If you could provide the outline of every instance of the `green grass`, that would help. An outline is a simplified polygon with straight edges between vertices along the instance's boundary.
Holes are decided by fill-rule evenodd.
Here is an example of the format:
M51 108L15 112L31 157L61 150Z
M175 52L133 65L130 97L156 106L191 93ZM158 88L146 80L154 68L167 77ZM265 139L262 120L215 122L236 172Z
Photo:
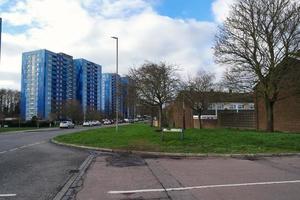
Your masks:
M2 128L4 127L0 128L0 134L3 133L16 131L31 130L37 129L38 128L32 127L20 127L22 128L14 127Z
M77 133L58 136L55 139L60 142L96 147L119 149L149 151L173 152L196 153L263 153L300 152L300 134L276 133L270 133L247 130L225 129L189 129L185 131L185 138L182 142L176 133L167 133L165 136L164 141L161 141L160 133L155 131L154 129L144 124L135 124L131 125L118 127L120 132L116 133L114 128L103 128L85 131Z

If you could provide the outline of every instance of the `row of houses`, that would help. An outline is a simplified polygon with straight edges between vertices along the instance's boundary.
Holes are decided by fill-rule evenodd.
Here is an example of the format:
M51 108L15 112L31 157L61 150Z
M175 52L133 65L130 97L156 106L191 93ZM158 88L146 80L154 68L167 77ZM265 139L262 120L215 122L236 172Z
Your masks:
M62 118L63 114L63 107L66 102L72 100L78 101L84 114L89 110L100 112L107 116L113 115L116 111L117 103L120 116L127 118L131 118L133 114L133 105L129 105L126 100L129 87L132 82L128 77L121 77L117 74L113 73L102 73L102 66L82 58L78 59L73 59L73 57L64 53L55 53L45 49L22 53L21 101L21 117L25 120L30 120L35 116L41 119L49 119L52 113L56 114L58 118ZM117 95L117 85L120 90Z
M201 116L201 121L204 128L228 127L235 128L265 130L267 129L267 121L266 106L264 102L264 97L259 90L258 83L253 93L212 92L208 92L209 99L210 103L208 107ZM277 69L281 76L279 80L278 89L278 96L273 108L274 118L274 131L295 132L300 132L300 58L291 56L280 65ZM183 106L182 98L178 98L168 109L168 115L170 120L170 126L176 127L199 128L199 119L196 113L187 105Z
M247 129L266 130L266 112L264 103L262 98L250 93L245 94L237 93L227 93L223 92L218 95L221 98L216 98L209 106L207 110L201 115L202 128L236 128ZM300 132L300 97L292 96L276 103L274 109L274 131L295 132ZM169 122L171 127L199 128L199 117L190 107L186 106L183 109L183 104L181 100L178 100L169 107L168 112Z

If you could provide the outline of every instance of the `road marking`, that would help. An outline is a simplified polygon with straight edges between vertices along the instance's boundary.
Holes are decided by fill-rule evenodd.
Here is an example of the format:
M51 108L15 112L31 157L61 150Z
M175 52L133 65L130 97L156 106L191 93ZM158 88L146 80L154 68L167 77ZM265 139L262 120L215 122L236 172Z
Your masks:
M3 151L0 152L0 154L3 154L9 152L17 151L18 150L27 148L33 146L45 143L48 141L41 141L39 142L34 143L26 145L25 145L15 148Z
M16 196L16 194L0 194L0 197L12 197Z
M248 186L263 185L282 184L296 183L300 183L300 180L295 180L291 181L283 181L265 182L257 182L249 183L231 184L213 185L194 186L188 187L169 188L163 189L150 189L134 190L116 191L110 191L107 193L112 194L126 194L139 193L156 192L160 192L179 191L197 189L215 188L228 187L233 187Z

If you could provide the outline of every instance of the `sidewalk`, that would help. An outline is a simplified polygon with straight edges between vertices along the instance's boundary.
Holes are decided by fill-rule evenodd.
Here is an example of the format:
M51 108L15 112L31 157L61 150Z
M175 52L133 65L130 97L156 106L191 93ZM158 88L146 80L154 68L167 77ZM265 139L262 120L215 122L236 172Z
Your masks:
M300 157L261 158L257 160L250 160L230 158L212 158L190 159L169 159L165 158L157 159L144 159L137 156L122 154L105 155L98 156L89 169L86 175L81 189L77 196L77 200L123 200L127 199L142 200L162 200L166 199L191 200L199 199L214 200L218 199L243 200L257 199L266 200L276 199L277 200L285 199L298 200L300 195ZM174 191L173 188L181 188L180 191Z

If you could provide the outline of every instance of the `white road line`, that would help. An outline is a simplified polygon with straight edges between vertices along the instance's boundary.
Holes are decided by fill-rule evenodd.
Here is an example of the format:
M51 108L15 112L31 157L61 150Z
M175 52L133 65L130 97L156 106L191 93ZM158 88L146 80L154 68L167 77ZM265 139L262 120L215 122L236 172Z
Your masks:
M3 151L0 152L0 154L5 154L3 153L11 152L26 148L37 145L42 144L48 142L46 141L43 141L34 143L26 145L25 145L15 148Z
M150 189L134 190L116 191L108 191L109 194L124 194L141 193L154 192L175 191L179 191L197 189L215 188L226 187L233 187L248 186L263 185L282 184L296 183L300 183L300 180L294 180L292 181L283 181L265 182L257 182L249 183L231 184L213 185L194 186L188 187L171 188L161 189Z
M12 197L16 196L16 194L0 194L0 197Z

